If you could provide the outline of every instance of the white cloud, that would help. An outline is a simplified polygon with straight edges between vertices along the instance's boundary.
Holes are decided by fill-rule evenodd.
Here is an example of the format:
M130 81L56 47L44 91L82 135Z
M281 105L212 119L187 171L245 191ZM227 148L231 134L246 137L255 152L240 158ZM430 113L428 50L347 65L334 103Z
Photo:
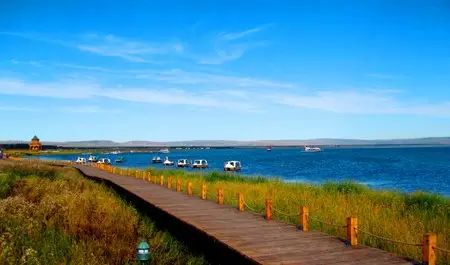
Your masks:
M257 27L242 31L238 32L224 32L219 34L219 37L224 40L230 41L240 39L248 36L258 32L262 31L264 27L262 26L258 27Z
M258 42L253 41L245 40L250 36L261 31L266 27L261 26L238 32L222 32L216 35L212 41L214 46L214 50L212 53L204 55L198 57L198 63L203 64L219 65L227 62L236 60L241 58L249 49L257 46L261 46L265 42L257 41Z
M307 94L303 92L292 92L282 91L274 93L271 87L262 90L247 88L238 89L224 87L220 89L208 88L191 90L172 87L167 85L159 87L154 86L116 87L103 86L94 82L76 82L69 80L35 83L27 82L22 80L0 79L0 94L71 99L80 102L98 97L131 102L171 105L179 105L192 106L210 109L212 108L223 109L240 112L260 112L268 106L283 105L303 109L311 109L346 114L361 114L370 115L374 114L393 115L420 115L440 117L450 117L450 101L427 103L402 100L402 94L392 92L388 90L376 91L371 90L359 91L319 91ZM82 105L78 108L65 109L65 111L91 113L103 111L99 107L87 105Z
M41 111L41 109L28 107L20 107L16 106L4 105L0 104L0 113L1 111L10 112L37 112Z
M76 105L74 106L70 106L59 108L57 110L58 112L62 112L80 114L86 114L105 113L117 113L121 111L114 109L107 109L94 105Z
M117 57L134 62L151 62L147 57L152 55L176 53L182 53L184 49L183 45L180 43L166 43L160 44L135 41L115 36L111 34L107 35L89 34L85 35L81 43L76 45L79 50L97 54L102 56Z
M178 59L194 61L200 64L207 64L216 65L239 59L251 48L262 45L260 44L264 42L245 41L245 38L263 30L265 26L261 26L239 32L223 32L215 35L209 42L210 47L206 46L200 51L189 51L182 42L177 41L155 42L134 40L110 34L89 34L70 36L63 38L56 38L37 33L5 32L0 32L0 35L4 35L38 41L63 46L81 51L107 57L114 57L123 59L127 61L141 63L151 63L160 64L162 55L168 58L174 57ZM193 47L203 46L193 42Z
M199 59L199 64L219 65L229 61L233 61L238 59L242 57L246 51L246 48L242 47L232 47L227 50L223 49L216 49L215 54L205 57Z
M402 76L389 74L382 73L369 73L365 76L377 79L382 79L386 80L402 78L400 77Z
M319 91L315 93L307 95L298 95L294 94L280 95L281 94L272 95L276 103L299 108L312 109L348 114L384 114L417 115L444 116L450 116L450 101L446 102L435 102L431 104L425 103L404 102L393 96L396 95L389 90L376 92L372 91L363 92L353 91Z
M145 70L135 76L136 78L163 81L172 84L195 85L204 85L211 89L214 88L256 88L254 89L263 88L273 88L277 89L286 88L295 88L296 86L290 83L257 78L220 74L216 74L205 72L193 72L176 69L161 71Z
M167 105L183 105L212 108L223 108L238 111L255 111L256 107L252 104L247 102L236 102L235 100L225 98L212 94L207 91L196 92L185 90L171 88L139 87L114 88L101 86L96 83L78 83L71 81L60 81L36 83L30 83L22 80L0 79L0 94L15 95L37 97L45 97L66 99L81 100L91 99L97 97L101 97L130 102L151 103ZM83 112L96 111L90 107L88 108L80 108Z
M12 59L9 61L13 64L17 65L24 64L33 66L38 67L43 67L43 64L37 61L30 60L28 61L24 61L13 59Z
M76 99L84 99L92 96L92 91L99 90L97 86L90 83L84 83L73 80L62 81L58 82L42 83L31 83L16 79L0 79L0 94L15 95L29 96L44 97L59 98Z
M155 63L151 57L155 55L182 54L184 50L184 46L178 42L174 42L156 43L132 40L120 37L110 34L103 35L101 34L88 34L72 36L64 40L43 35L44 34L33 33L11 32L0 32L1 35L11 36L58 45L70 48L74 48L84 52L87 52L103 56L121 58L128 61L144 63Z

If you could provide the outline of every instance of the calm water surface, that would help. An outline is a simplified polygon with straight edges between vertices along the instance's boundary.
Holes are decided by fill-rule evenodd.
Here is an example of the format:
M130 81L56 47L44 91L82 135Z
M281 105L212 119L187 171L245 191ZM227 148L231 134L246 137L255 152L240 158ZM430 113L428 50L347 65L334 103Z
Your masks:
M377 189L392 189L409 192L419 190L428 191L450 196L450 147L399 147L395 148L325 148L323 152L317 153L305 153L301 148L274 148L271 153L262 148L209 149L171 150L170 154L157 154L163 159L167 156L174 161L183 158L192 160L197 159L207 159L211 170L222 170L224 161L231 160L240 160L243 165L242 174L280 177L286 181L320 183L331 180L332 181L353 180ZM100 157L110 158L113 163L117 156L125 157L125 162L118 166L143 168L151 166L159 168L164 168L162 164L152 164L151 160L157 153L123 153L118 155L110 154L96 154ZM41 156L42 159L56 159L75 160L79 155L54 155L50 156Z

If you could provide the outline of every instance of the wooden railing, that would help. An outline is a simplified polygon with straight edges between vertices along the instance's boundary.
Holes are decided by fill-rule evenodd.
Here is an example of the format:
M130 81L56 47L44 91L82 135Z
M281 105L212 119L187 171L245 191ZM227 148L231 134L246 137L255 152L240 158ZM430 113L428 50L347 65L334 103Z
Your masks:
M272 200L268 198L265 202L264 213L263 215L266 220L271 220L274 213L288 217L298 216L299 229L304 232L308 232L311 220L337 228L346 229L346 238L345 243L352 247L358 246L358 237L361 234L390 242L394 244L399 244L422 248L422 258L423 264L430 265L435 265L437 261L438 252L444 253L448 257L450 251L437 246L437 235L434 233L428 233L424 234L421 243L413 243L396 240L374 234L358 226L358 218L351 216L346 218L346 223L341 225L327 222L319 219L310 217L308 206L300 206L297 213L289 214L281 211L274 207ZM182 183L180 179L174 179L170 175L166 182L163 174L159 178L151 175L150 171L143 171L118 168L104 164L93 163L88 165L90 165L105 171L115 174L137 178L172 189L172 187L176 187L176 192L181 192ZM239 211L243 212L248 210L256 214L260 214L260 212L254 209L245 202L244 193L238 193L236 206ZM224 205L224 189L218 188L216 192L216 200L219 205ZM207 200L207 186L204 182L200 188L200 199ZM186 192L189 197L193 195L192 183L189 180L186 184Z

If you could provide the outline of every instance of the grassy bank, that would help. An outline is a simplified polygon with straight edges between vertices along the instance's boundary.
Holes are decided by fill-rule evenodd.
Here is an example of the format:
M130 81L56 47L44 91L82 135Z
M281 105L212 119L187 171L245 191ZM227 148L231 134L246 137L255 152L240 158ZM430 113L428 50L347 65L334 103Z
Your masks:
M194 193L199 195L201 184L206 183L208 191L208 199L216 200L216 188L224 188L225 203L231 205L237 205L237 192L243 193L246 203L256 211L263 214L265 199L270 197L273 201L273 207L279 211L274 211L274 218L293 224L298 224L298 208L303 205L309 207L311 224L312 229L326 232L330 234L345 238L345 229L328 225L323 223L335 224L341 226L345 225L346 217L357 216L360 229L384 237L406 242L420 244L424 233L431 232L438 233L438 247L450 250L450 199L438 195L416 192L418 193L407 194L391 191L375 191L365 186L349 182L339 183L328 183L321 185L286 183L276 179L270 179L259 177L250 178L231 173L216 172L192 173L181 170L164 170L148 169L153 176L164 175L166 182L170 175L174 181L181 178L183 191L186 191L186 181L192 182ZM379 248L416 260L421 260L421 248L402 244L397 244L373 237L360 231L358 240L361 244ZM450 264L449 254L439 253L439 264Z
M68 155L72 154L89 153L98 153L110 151L112 150L108 149L79 149L76 148L72 149L52 149L37 151L31 151L27 149L6 149L5 152L8 156L15 157L28 157L32 156L51 155Z
M125 203L107 188L83 178L73 169L46 165L42 163L0 162L0 264L135 264L135 248L141 237L152 245L153 264L206 264L203 258L193 255L167 232L158 231L150 219L140 215L136 210Z

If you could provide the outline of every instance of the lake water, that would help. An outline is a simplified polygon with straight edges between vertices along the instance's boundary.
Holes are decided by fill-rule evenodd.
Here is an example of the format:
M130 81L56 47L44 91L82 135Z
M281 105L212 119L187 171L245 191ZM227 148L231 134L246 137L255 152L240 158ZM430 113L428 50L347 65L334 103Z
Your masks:
M323 152L317 153L307 153L299 148L273 148L272 152L268 152L263 148L200 149L180 150L171 149L170 154L158 154L163 160L167 155L172 162L184 158L191 160L198 159L206 159L211 167L207 170L223 170L223 162L229 160L238 160L242 162L242 174L280 177L286 181L298 182L321 183L328 181L335 181L352 180L377 189L393 189L408 192L420 190L438 193L443 195L450 196L450 147L391 147L387 148L325 148ZM112 162L119 156L124 157L125 162L117 165L124 167L136 167L141 168L152 167L163 168L163 164L152 164L151 160L157 153L123 153L118 155L112 154L96 154L100 157L110 158ZM54 155L50 156L41 156L42 159L54 159L75 160L79 155Z

